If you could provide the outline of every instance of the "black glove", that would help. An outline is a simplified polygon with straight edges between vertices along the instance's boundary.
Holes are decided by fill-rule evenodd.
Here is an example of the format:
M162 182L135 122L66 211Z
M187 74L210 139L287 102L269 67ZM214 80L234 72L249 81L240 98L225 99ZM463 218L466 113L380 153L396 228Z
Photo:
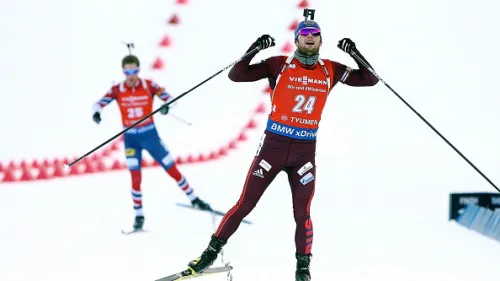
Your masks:
M96 122L98 124L100 123L101 119L100 113L99 112L95 112L93 115L93 119L95 123Z
M164 115L168 114L169 110L169 106L164 106L160 108L159 112Z
M254 44L259 47L260 50L263 50L273 46L275 46L275 39L269 35L266 34L261 36L256 40Z
M354 42L350 39L349 38L345 38L341 40L340 40L337 46L346 53L351 54L354 52L357 52L356 46Z

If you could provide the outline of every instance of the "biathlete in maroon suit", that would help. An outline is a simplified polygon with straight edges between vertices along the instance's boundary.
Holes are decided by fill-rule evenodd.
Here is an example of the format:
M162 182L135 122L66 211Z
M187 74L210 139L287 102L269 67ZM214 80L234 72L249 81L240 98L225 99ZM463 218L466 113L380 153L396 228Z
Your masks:
M271 95L272 111L269 116L267 126L258 150L247 175L240 198L224 217L216 231L212 236L209 245L199 258L189 263L188 268L193 273L202 272L212 265L222 248L237 229L242 221L253 209L267 188L282 170L287 173L293 200L294 215L296 224L295 238L297 266L296 271L296 281L311 280L309 268L313 238L313 226L310 214L310 208L315 189L316 173L315 155L316 151L316 136L323 109L333 87L339 82L352 86L372 86L378 83L378 79L370 73L368 69L358 64L359 69L353 69L334 61L319 58L319 51L322 41L320 26L314 21L307 20L300 23L295 32L295 41L297 48L293 56L274 56L250 66L251 56L234 65L229 74L229 78L236 82L250 82L267 78L273 91ZM274 38L268 35L262 35L247 51L259 46L264 49L274 45ZM339 40L339 48L348 53L355 49L355 44L349 39Z

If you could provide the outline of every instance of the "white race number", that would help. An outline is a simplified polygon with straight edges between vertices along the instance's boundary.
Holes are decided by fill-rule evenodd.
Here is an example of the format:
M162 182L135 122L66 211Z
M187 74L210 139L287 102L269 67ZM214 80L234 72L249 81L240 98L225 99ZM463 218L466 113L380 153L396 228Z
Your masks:
M128 118L139 118L143 116L143 111L141 107L136 107L138 108L129 108L127 109L128 113Z
M306 111L307 114L311 114L314 109L316 98L315 96L311 96L307 98L303 95L300 94L295 97L296 104L291 111L300 113Z

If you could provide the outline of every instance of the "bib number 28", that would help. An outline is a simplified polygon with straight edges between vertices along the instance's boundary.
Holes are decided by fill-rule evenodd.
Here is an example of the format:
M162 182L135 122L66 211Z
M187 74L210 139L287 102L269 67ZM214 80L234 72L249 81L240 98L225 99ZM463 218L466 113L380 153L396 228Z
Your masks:
M128 118L138 118L142 117L144 113L143 112L142 108L138 107L136 108L128 108L127 110L128 114Z
M292 110L293 112L302 113L304 110L307 114L311 114L313 112L315 103L316 102L316 98L315 96L311 96L307 98L303 95L300 94L295 97L295 101L296 103Z

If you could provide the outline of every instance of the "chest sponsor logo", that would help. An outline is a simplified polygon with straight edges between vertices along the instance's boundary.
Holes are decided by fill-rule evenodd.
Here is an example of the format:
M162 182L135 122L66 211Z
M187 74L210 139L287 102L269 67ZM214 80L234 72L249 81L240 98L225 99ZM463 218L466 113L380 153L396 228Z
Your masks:
M145 95L142 95L138 96L126 96L121 98L122 101L125 102L132 102L145 101L149 99L149 96Z
M297 129L282 125L276 123L272 123L270 127L271 131L273 131L291 136L299 138L309 139L313 139L316 138L317 132L314 130L301 129Z
M291 121L295 123L310 125L318 125L319 123L319 121L318 120L310 119L301 118L295 117L291 117Z
M300 86L288 85L287 88L292 90L303 91L307 91L320 92L325 93L328 91L325 89L315 87L307 86Z
M301 77L289 77L290 81L293 82L298 82L303 84L304 85L313 84L322 85L326 85L328 84L326 80L323 80L310 78L307 76L303 76Z

